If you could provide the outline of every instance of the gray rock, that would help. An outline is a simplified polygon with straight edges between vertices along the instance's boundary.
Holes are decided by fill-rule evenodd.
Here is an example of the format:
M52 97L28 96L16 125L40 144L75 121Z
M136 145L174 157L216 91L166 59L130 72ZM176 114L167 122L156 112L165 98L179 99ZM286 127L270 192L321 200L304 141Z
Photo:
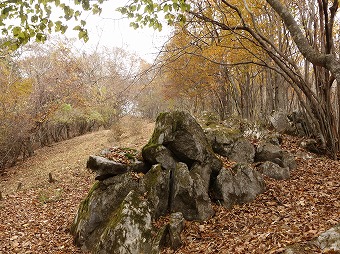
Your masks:
M150 166L149 166L145 163L141 161L136 160L136 161L128 165L128 170L134 172L139 173L143 173L145 174L150 170Z
M297 163L294 156L290 153L287 151L283 151L282 153L281 162L282 167L287 167L291 170L295 170L297 167Z
M151 213L148 202L144 199L136 191L131 191L122 202L118 209L114 211L114 213L109 216L110 219L104 227L104 229L100 237L97 245L93 252L100 254L104 254L117 253L121 254L142 253L150 253L152 248L152 236L153 230Z
M297 165L294 156L292 156L289 152L285 151L284 151L278 146L266 142L258 145L255 155L255 162L261 162L270 161L275 163L282 167L289 167L290 171L296 169Z
M106 224L110 218L112 212L116 210L129 192L138 188L138 182L134 180L130 173L125 174L116 176L100 182L96 182L89 192L87 197L83 200L79 207L78 212L71 227L71 232L74 237L74 241L76 245L86 250L91 250L96 245L103 230L102 225Z
M206 186L200 175L196 172L190 172L186 164L184 163L178 163L174 171L172 176L173 180L171 202L171 212L181 212L186 220L197 220L202 221L207 219L214 215L214 212L212 208L210 199L207 191Z
M143 148L142 155L145 160L152 165L157 164L161 164L162 167L166 169L174 169L176 166L176 161L174 158L174 156L170 150L164 146L159 144L155 144L157 145L152 145L146 146Z
M287 246L284 252L286 254L290 254L313 253L326 253L340 253L340 224L337 224L336 226L319 235L319 236L311 240L311 241L296 243L292 245ZM315 249L318 248L318 250Z
M209 171L219 172L222 166L221 161L217 158L210 145L201 127L191 115L185 112L179 111L172 112L163 113L158 116L153 134L148 144L143 149L143 158L147 161L153 161L155 157L148 151L159 145L162 145L170 151L176 161L185 162L190 168L193 163L197 162L204 164L209 165Z
M152 242L152 245L151 254L159 254L161 249L166 247L170 247L169 230L169 224L167 224L163 226L157 231L155 236Z
M266 143L267 142L277 146L281 145L283 140L282 135L277 133L273 133L275 134L269 134L265 136Z
M170 219L169 223L160 228L157 232L156 235L153 240L151 254L158 254L162 248L169 247L174 250L177 250L182 245L181 236L181 232L183 231L184 227L184 218L182 213L180 212L176 212L178 213L173 213L170 215Z
M271 178L278 180L284 180L289 178L290 176L290 171L288 167L283 168L281 167L277 164L270 161L265 161L267 162L262 163L258 168L261 173Z
M242 137L242 134L239 129L228 128L223 126L217 126L213 128L211 127L205 129L205 133L213 148L214 152L231 160L240 163L250 163L254 162L255 149L251 142L246 139Z
M182 213L180 212L176 212L178 213L173 213L170 215L169 230L169 234L170 246L173 250L177 250L182 245L181 236L181 232L183 231L184 225L184 218Z
M211 175L211 173L210 166L205 164L202 165L201 163L194 163L190 169L189 170L191 175L196 174L198 174L200 177L202 181L203 185L203 188L208 194Z
M159 218L159 217L168 213L170 209L170 170L168 169L163 170L160 164L155 165L147 172L142 181L141 187L139 188L142 193L146 193L146 197L150 205L152 217L155 219Z
M104 180L110 177L117 175L126 173L128 170L128 168L126 164L119 163L100 156L97 156L91 155L88 160L87 163L87 168L91 169L92 171L96 173L96 180Z
M242 137L242 133L238 129L230 128L222 126L217 126L213 127L205 128L204 131L209 141L212 146L214 152L222 156L227 157L229 156L232 150L233 145L236 141Z
M222 169L216 179L212 186L212 193L213 197L221 202L223 206L229 209L236 204L241 204L252 201L259 194L265 192L265 184L262 175L258 172L252 169L249 165L241 164L237 164L231 169Z
M234 143L230 152L226 157L229 159L238 163L253 163L254 161L255 153L255 149L252 143L246 139L242 138L241 138Z
M323 233L318 237L317 238L315 242L320 249L324 251L324 252L333 250L334 251L340 251L340 222L339 224Z
M260 144L259 144L256 150L255 159L256 162L271 161L275 163L279 164L282 156L282 149L278 146L274 145L270 143L262 143Z
M222 166L222 162L217 158L210 145L201 127L191 115L185 112L176 111L160 114L157 119L155 129L149 143L143 148L142 153L144 159L150 163L160 163L163 168L172 170L171 186L172 190L169 208L174 212L182 212L186 219L204 220L212 216L213 212L210 199L208 194L211 175L213 174L217 175Z
M288 118L288 114L285 112L281 110L279 111L275 111L270 115L269 120L270 122L277 132L281 133L285 133L289 134L294 133L294 129L291 124Z

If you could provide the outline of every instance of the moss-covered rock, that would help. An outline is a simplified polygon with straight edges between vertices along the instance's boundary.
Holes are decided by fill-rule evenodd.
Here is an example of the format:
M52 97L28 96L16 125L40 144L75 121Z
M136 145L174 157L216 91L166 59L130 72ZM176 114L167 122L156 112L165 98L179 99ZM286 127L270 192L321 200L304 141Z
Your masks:
M147 173L144 177L142 181L142 185L139 189L144 193L146 193L146 197L150 205L151 209L152 217L156 219L163 215L165 215L169 212L170 206L170 169L162 169L161 165L157 164L152 167Z
M196 171L190 171L185 163L178 163L175 170L173 172L173 178L171 198L171 212L181 212L186 220L194 220L203 221L208 219L214 215L214 213L208 193L207 185L201 177Z
M74 241L76 245L81 246L83 246L87 240L88 234L88 229L87 224L91 215L91 206L93 202L93 199L95 199L97 190L99 187L99 182L95 182L91 189L90 190L86 198L80 203L77 214L72 224L70 229L71 233L74 237Z
M149 142L143 149L143 158L150 163L160 163L163 169L170 169L172 173L171 182L171 198L168 209L172 212L182 212L186 219L204 220L212 216L213 212L208 192L211 175L217 175L222 167L222 163L216 156L202 128L190 114L180 111L162 113L158 116L153 134Z
M243 136L239 129L230 128L222 126L217 126L213 127L205 128L204 131L211 145L214 152L223 156L228 157L232 151L233 145L239 139Z
M83 249L92 250L97 243L103 230L103 226L107 223L110 218L110 216L119 206L129 192L138 188L138 183L129 172L125 174L116 176L103 181L97 182L92 188L88 195L80 205L78 211L77 215L71 228L71 232L74 237L75 244Z
M98 243L93 253L103 254L116 253L122 254L141 253L150 253L152 248L153 229L151 211L148 202L136 191L131 190L119 207L111 214L110 219L106 225L101 235Z
M218 172L222 166L220 160L216 157L208 140L201 127L190 114L182 111L176 111L170 112L163 113L158 116L153 134L147 145L143 149L143 156L145 160L150 161L155 159L149 151L153 149L157 151L156 146L162 145L170 151L176 161L184 162L190 167L195 162L205 163L211 165L211 170Z

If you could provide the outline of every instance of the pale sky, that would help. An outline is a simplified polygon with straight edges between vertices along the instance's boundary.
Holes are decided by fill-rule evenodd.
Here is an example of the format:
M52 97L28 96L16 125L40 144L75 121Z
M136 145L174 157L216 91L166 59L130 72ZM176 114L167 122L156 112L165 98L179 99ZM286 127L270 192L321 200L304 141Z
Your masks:
M166 41L170 34L171 28L163 25L163 29L161 32L148 28L138 29L136 30L129 26L129 24L132 20L123 17L119 12L115 11L116 8L125 4L128 0L110 0L104 2L102 6L102 12L100 16L96 15L88 15L86 18L87 25L86 26L89 32L89 41L85 44L78 41L75 45L78 49L93 50L98 46L115 47L119 47L137 54L147 61L152 62L155 58L161 47ZM68 31L66 33L67 37L77 37L77 32L73 31L70 24Z

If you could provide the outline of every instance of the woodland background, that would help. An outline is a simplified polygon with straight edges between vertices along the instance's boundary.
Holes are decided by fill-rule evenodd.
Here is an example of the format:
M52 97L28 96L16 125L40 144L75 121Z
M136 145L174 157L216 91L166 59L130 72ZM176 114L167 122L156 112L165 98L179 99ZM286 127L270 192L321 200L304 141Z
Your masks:
M166 13L165 19L174 26L173 33L153 64L148 63L131 53L119 48L101 48L92 53L76 51L72 46L73 41L62 37L39 37L45 44L29 43L20 39L25 32L12 27L5 31L25 45L16 50L17 41L9 47L8 40L3 39L0 61L0 119L0 168L11 166L21 159L32 155L36 148L102 128L108 128L122 116L127 114L154 119L160 111L176 109L186 110L195 115L210 111L222 120L230 117L243 118L259 125L265 125L269 116L273 111L298 112L309 126L305 133L317 140L324 150L335 159L339 150L340 90L336 80L336 63L323 65L308 56L296 40L296 35L287 25L286 19L274 5L278 1L166 1L161 4L149 6L145 1L132 1L120 11L144 24L160 28L157 19L149 18L160 10ZM338 11L338 1L287 1L283 7L292 15L312 53L316 52L321 56L331 56L337 58L339 53ZM144 14L138 14L138 10L145 5ZM175 16L174 11L181 10L185 13ZM61 30L62 26L58 23L56 29ZM54 26L48 22L49 29ZM139 23L132 23L136 28ZM83 33L79 38L86 37ZM98 7L92 12L98 12Z

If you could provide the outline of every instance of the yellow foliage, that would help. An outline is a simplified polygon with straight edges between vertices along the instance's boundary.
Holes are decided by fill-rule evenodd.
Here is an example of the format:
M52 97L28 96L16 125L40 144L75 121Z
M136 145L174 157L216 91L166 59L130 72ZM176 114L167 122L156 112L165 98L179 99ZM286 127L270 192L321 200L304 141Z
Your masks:
M177 96L192 97L219 89L221 85L227 86L234 85L236 90L241 91L240 84L246 83L246 77L241 73L249 73L253 80L252 84L261 83L257 78L264 67L252 64L255 63L260 63L267 60L267 54L263 51L262 47L255 42L253 38L245 29L225 30L214 23L204 22L198 18L197 22L193 21L183 28L178 27L169 43L166 45L165 52L162 57L163 69L163 76L167 97L175 97ZM248 28L256 30L258 34L262 34L266 37L270 37L278 33L275 24L276 20L269 20L268 8L263 8L267 3L263 0L246 0L242 1L236 0L231 0L227 2L231 5L221 4L218 0L197 1L197 10L206 17L231 27L242 27L243 23L248 24ZM237 81L231 85L224 68L227 68L230 75L237 77Z

